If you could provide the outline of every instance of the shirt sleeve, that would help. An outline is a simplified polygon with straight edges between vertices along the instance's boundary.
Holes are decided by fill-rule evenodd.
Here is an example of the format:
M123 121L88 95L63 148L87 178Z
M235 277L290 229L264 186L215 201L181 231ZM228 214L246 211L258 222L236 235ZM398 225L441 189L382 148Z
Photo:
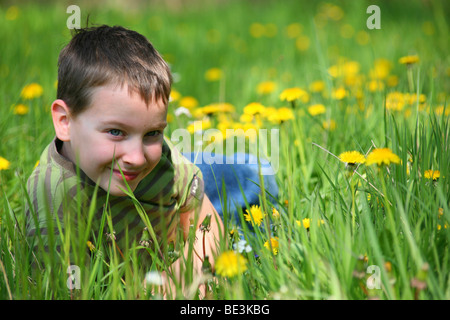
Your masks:
M204 194L204 184L202 172L199 168L180 153L167 138L166 142L171 150L172 160L176 172L174 184L178 192L179 198L178 197L179 205L178 212L183 213L199 208L203 200Z
M180 211L181 213L190 211L200 207L204 196L204 184L202 176L200 169L198 172L191 175L191 179L190 183L186 189L185 200L180 207Z

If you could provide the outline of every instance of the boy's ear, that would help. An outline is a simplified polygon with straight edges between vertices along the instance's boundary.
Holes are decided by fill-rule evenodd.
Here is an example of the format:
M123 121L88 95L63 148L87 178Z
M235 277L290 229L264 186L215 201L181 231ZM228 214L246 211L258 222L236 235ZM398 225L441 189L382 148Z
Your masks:
M62 99L57 99L52 103L51 110L53 122L57 138L62 141L70 141L70 116L71 118L70 110L66 103Z

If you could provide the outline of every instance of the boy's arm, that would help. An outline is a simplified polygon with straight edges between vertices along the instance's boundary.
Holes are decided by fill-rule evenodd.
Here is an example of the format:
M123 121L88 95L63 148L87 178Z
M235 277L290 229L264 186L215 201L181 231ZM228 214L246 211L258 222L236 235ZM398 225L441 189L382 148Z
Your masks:
M194 281L193 286L189 288L185 287L183 276L181 270L185 270L185 266L180 266L184 259L177 259L171 266L171 273L178 279L177 282L181 284L183 292L188 298L193 292L190 290L199 288L202 296L205 297L206 293L206 287L202 278L203 273L202 268L204 257L207 256L211 265L212 270L214 270L214 257L218 253L220 236L224 231L223 225L222 221L208 197L205 193L203 198L200 213L197 208L180 214L180 222L184 235L185 242L189 235L191 224L196 221L195 230L195 241L193 245L194 251L190 254L193 258L193 263ZM167 298L167 293L171 292L170 296L175 297L176 293L176 289L172 280L164 272L162 277L166 280L164 297ZM210 229L205 233L205 237L203 242L203 232L199 229L207 215L211 215ZM184 254L187 260L189 253L190 244L186 242ZM200 216L195 220L196 211Z
M194 270L201 274L201 270L204 258L208 257L211 264L212 270L214 270L214 258L218 251L218 247L220 239L220 235L223 235L224 229L222 221L210 200L205 193L204 195L198 219L195 219L196 209L180 214L180 224L183 230L185 240L187 240L191 224L196 222L195 229L195 241L193 245L194 249ZM208 231L201 231L202 222L203 223L209 214L210 218L210 223ZM186 245L186 250L190 246Z

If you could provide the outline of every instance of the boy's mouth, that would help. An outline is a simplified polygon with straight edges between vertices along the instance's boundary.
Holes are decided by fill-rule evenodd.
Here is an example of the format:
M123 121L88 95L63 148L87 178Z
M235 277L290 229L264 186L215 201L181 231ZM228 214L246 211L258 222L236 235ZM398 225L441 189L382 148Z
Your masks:
M124 176L126 181L131 181L135 179L139 176L140 172L134 172L126 171L122 170L123 176ZM120 171L121 170L118 170L114 169L113 172L119 179L122 179L122 175Z

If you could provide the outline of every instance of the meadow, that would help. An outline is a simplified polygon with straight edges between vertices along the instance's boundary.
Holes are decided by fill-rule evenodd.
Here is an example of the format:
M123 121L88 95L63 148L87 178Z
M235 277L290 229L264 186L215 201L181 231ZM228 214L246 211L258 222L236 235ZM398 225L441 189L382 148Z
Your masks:
M205 297L200 298L189 267L185 271L186 293L177 288L178 298L224 300L327 299L437 300L450 299L450 183L448 177L450 166L450 110L448 106L450 87L449 24L450 2L444 1L216 1L130 1L127 5L83 2L1 2L0 7L0 181L0 299L161 299L158 274L166 267L155 253L152 267L139 265L133 249L121 255L113 251L111 261L105 261L99 251L103 243L86 243L88 229L76 239L66 239L69 246L81 252L92 249L85 267L80 269L80 288L68 289L68 253L43 252L42 269L36 273L32 271L35 258L24 237L26 181L45 147L55 136L49 108L56 96L57 62L59 53L72 35L66 24L70 15L65 8L75 3L81 8L81 26L89 16L90 24L121 25L144 34L170 64L174 79L169 107L167 137L177 128L187 128L194 135L193 121L201 121L202 129L216 128L225 134L226 129L279 129L279 168L275 176L280 190L275 202L263 193L258 205L242 210L240 227L226 219L214 276L203 279L208 289ZM374 4L380 8L380 29L368 29L366 8ZM146 276L150 284L145 289L142 281Z

